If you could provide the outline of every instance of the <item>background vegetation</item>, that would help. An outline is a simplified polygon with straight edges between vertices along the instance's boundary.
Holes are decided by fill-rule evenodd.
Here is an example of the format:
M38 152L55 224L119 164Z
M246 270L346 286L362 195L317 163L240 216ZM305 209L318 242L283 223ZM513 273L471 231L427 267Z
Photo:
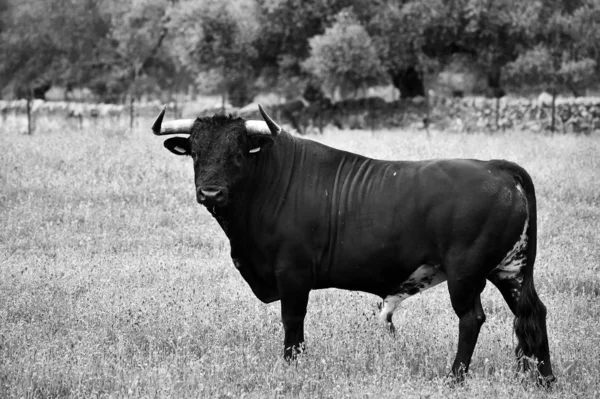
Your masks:
M479 71L487 81L478 90L497 97L508 90L539 86L554 93L562 91L581 95L592 84L597 84L600 52L600 0L332 0L138 0L125 2L114 0L0 0L0 89L5 97L41 96L52 84L70 89L88 87L99 101L118 102L126 97L137 98L143 94L165 97L188 92L190 88L225 94L234 106L244 106L260 91L278 92L288 99L303 93L309 101L322 89L347 93L374 84L393 84L406 98L425 94L428 79L458 59Z
M317 139L359 153L386 159L420 159L440 157L505 158L518 162L532 173L538 197L539 248L535 274L538 290L549 311L548 324L553 365L559 381L551 392L542 391L515 374L513 318L498 292L488 284L482 299L487 316L474 357L471 374L464 386L453 387L444 382L456 349L458 321L451 308L446 283L406 301L395 315L398 336L391 337L377 319L379 297L336 289L312 292L306 326L308 351L297 364L287 365L282 361L282 331L278 302L266 306L257 300L230 261L228 240L206 210L195 202L191 161L173 157L146 128L126 132L111 125L90 125L85 132L45 123L46 128L31 136L14 133L19 130L10 121L0 126L0 369L0 397L300 397L348 397L591 398L600 396L600 293L598 228L600 217L600 141L598 136L551 136L519 132L490 135L441 133L418 131L328 131Z

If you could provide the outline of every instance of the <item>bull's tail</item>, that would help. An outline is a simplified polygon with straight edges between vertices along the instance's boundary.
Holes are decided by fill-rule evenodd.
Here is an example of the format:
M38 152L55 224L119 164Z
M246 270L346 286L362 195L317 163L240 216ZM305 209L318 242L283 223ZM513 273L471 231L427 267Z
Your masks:
M515 333L518 339L516 354L520 364L524 370L530 370L537 360L537 368L543 383L551 382L554 378L551 367L546 320L547 309L540 299L535 289L533 272L536 255L537 239L537 230L536 199L534 186L530 176L523 168L517 168L515 177L523 187L527 201L529 221L527 231L528 242L526 252L526 264L523 270L523 280L519 297L516 306L514 325Z

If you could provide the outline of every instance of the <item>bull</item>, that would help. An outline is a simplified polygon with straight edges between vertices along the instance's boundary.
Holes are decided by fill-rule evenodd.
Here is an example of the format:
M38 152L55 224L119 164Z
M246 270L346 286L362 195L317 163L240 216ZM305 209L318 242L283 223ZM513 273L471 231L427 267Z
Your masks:
M165 110L161 112L151 128L156 135L185 134L165 139L164 146L172 153L193 158L197 201L206 207L229 238L233 263L258 299L265 303L280 300L284 333L284 356L288 361L304 350L304 323L310 290L332 288L363 291L383 298L380 317L393 330L392 315L403 300L447 280L452 307L459 320L458 348L450 373L460 381L468 370L481 327L486 318L480 299L487 280L497 287L514 315L514 330L518 340L516 355L522 368L538 372L539 382L546 384L553 380L546 324L546 308L536 293L533 273L536 254L536 196L530 175L517 164L503 160L442 159L411 162L379 160L332 148L317 142L288 134L258 105L263 121L221 116L163 122Z

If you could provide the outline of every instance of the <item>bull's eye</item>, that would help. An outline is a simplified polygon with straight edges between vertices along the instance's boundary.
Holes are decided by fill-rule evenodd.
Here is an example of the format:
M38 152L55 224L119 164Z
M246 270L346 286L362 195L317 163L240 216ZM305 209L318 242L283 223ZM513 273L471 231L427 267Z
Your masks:
M243 162L244 158L242 154L240 153L239 152L236 156L236 164L241 165Z

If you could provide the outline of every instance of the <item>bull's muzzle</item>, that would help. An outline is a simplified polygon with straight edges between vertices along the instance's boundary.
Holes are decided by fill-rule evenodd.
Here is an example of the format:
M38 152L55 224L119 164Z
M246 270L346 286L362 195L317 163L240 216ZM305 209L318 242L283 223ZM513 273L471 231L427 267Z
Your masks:
M219 205L223 203L226 199L225 191L223 188L212 186L206 186L197 188L197 199L199 203L206 205Z

